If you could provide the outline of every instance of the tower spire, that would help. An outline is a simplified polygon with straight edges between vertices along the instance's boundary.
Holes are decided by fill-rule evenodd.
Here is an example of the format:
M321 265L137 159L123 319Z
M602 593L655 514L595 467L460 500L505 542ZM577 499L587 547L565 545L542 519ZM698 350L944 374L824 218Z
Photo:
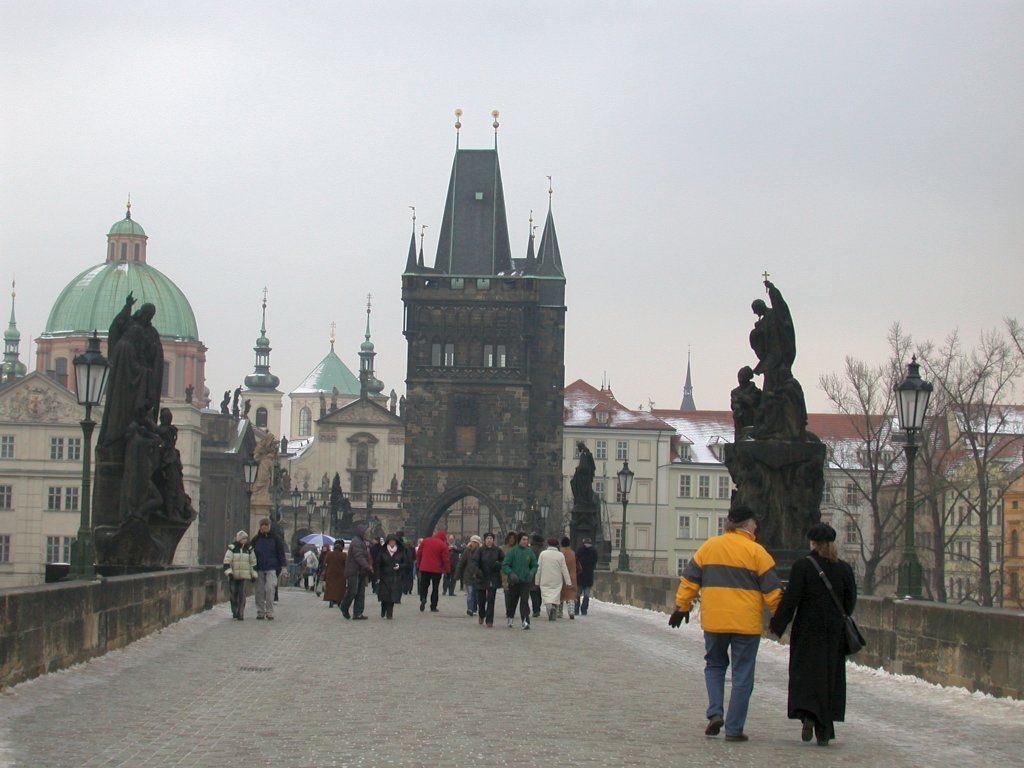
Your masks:
M415 272L417 267L416 252L416 207L410 205L409 207L412 212L412 231L405 273L411 273Z
M688 345L687 360L687 366L683 394L683 399L679 410L692 412L697 410L695 404L693 397L693 391L691 375L691 361L690 363L691 353Z
M130 192L127 197L126 210L126 219L131 220L131 205Z
M500 124L498 120L499 114L500 114L498 110L493 110L491 114L493 119L492 126L494 130L494 145L496 151L498 147L498 129Z
M365 333L365 340L369 342L371 333L370 330L370 319L372 303L372 294L368 292L367 296L366 315L367 315Z
M270 370L270 357L271 347L266 328L266 314L268 302L268 289L264 286L261 307L261 321L260 334L254 346L255 359L254 372L244 378L244 385L247 390L275 390L280 382L279 378L273 375Z
M424 224L421 225L420 240L420 245L418 259L418 267L423 268L425 264L424 263L424 243L425 231L428 225Z
M367 299L366 312L367 318L366 322L365 339L361 345L359 354L360 360L360 399L365 399L371 395L379 395L383 390L383 383L375 378L374 369L374 363L375 353L374 346L370 339L371 335L370 326L370 318L372 306L372 294L367 293Z
M456 108L454 112L456 119L455 125L456 133L456 150L458 151L459 147L461 127L462 127L461 118L463 111L461 108Z
M332 321L330 325L330 331L329 340L332 352L333 351L336 339L336 322Z

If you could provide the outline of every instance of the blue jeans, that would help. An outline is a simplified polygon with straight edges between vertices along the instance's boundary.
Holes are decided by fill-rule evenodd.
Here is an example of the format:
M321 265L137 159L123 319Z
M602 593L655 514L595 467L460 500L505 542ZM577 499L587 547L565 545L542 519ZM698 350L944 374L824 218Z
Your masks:
M760 635L705 632L706 659L705 678L709 703L706 713L708 718L724 715L724 692L726 671L730 663L729 652L731 646L732 678L731 692L728 711L725 717L725 735L742 735L748 709L749 701L753 688L756 657L760 641Z
M476 613L477 609L477 591L474 585L466 584L465 587L466 592L467 610L470 613Z
M585 587L579 587L576 602L576 614L587 615L588 612L590 599L592 588L590 585Z

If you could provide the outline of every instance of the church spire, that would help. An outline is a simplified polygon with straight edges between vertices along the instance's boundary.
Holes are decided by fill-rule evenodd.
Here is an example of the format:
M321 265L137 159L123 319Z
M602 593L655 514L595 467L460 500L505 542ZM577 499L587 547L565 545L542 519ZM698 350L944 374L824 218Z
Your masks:
M693 412L697 410L695 404L693 397L693 391L691 375L690 351L688 348L686 374L683 392L683 399L680 408L681 411Z
M405 273L409 274L417 271L416 236L416 211L415 206L409 206L412 212L412 231Z
M28 371L26 367L19 359L20 335L16 325L15 312L15 303L16 293L14 280L12 280L11 303L11 309L9 325L4 334L4 352L2 366L2 380L7 381L24 377Z
M529 229L528 246L526 258L523 264L523 273L528 275L533 274L536 270L536 259L534 242L536 225L534 225L533 212L531 208L529 219Z
M421 225L420 240L420 245L418 259L418 268L422 271L425 265L424 260L424 245L425 231L428 225L424 224Z
M365 399L372 395L380 395L384 386L382 382L375 378L374 367L375 349L371 340L370 322L372 294L367 294L365 340L361 345L359 354L360 360L360 398Z
M547 215L542 233L539 249L537 275L565 279L564 275L553 217L552 205L553 189L551 176L547 176L549 183L548 193L549 197L549 205Z
M260 335L257 339L254 347L255 357L254 372L244 378L244 385L247 390L276 390L281 380L270 372L270 357L271 347L266 328L266 315L268 291L265 286L263 293Z

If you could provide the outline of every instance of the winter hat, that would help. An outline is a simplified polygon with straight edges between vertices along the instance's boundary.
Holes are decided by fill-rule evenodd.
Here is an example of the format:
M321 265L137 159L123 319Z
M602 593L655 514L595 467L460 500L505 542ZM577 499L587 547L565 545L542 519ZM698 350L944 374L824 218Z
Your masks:
M728 511L728 520L733 523L737 524L741 524L756 517L754 512L749 507L743 506L738 506Z
M552 538L548 538L546 542L548 546L556 547L560 546L557 538L551 537Z
M236 542L244 538L248 539L248 533L244 530L240 530L236 533L235 540Z
M835 529L826 523L818 523L810 528L807 533L807 539L814 542L823 543L834 542L837 535Z
M481 544L482 542L481 537L477 535L473 535L469 538L471 543L476 542L474 543Z

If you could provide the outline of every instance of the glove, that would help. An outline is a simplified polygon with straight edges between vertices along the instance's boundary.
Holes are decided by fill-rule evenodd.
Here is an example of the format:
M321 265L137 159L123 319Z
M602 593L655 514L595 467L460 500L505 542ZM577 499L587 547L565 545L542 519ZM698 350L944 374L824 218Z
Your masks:
M676 628L680 627L682 623L689 623L690 611L688 610L684 611L677 608L670 618L668 623L671 628Z

